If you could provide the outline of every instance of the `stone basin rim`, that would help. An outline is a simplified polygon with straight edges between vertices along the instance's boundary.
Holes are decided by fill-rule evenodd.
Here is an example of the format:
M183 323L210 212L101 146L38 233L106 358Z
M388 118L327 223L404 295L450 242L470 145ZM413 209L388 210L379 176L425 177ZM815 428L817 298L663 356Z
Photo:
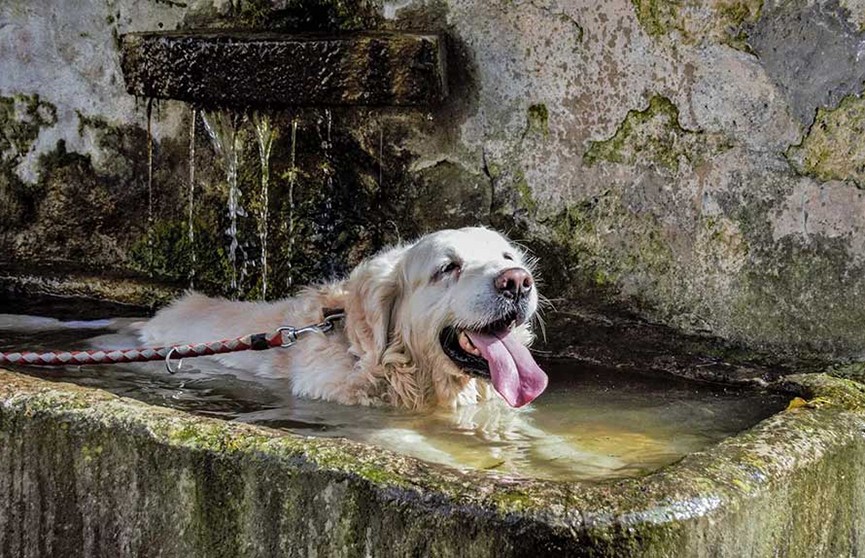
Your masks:
M540 521L553 527L582 530L642 524L660 524L707 515L721 506L741 506L748 498L820 458L836 444L850 443L865 426L865 385L821 374L789 376L770 388L798 392L817 404L777 413L741 433L643 477L596 482L525 479L516 481L493 477L482 472L460 472L358 442L302 436L261 426L234 423L143 403L95 389L47 381L0 369L0 418L7 414L46 418L91 428L122 428L161 444L210 452L237 459L277 459L287 472L317 471L338 480L354 479L366 482L385 497L417 501L424 506L458 508L480 514Z

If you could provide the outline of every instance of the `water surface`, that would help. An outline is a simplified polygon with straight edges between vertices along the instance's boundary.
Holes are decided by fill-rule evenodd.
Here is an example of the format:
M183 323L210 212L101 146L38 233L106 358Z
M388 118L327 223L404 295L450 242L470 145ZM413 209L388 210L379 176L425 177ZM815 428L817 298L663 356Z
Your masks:
M50 380L100 388L122 396L212 417L269 426L303 435L350 438L460 469L483 469L494 475L569 480L598 480L644 475L749 427L783 407L788 397L777 394L691 382L676 378L592 366L568 360L548 360L539 362L551 377L549 390L527 408L514 411L498 401L450 412L419 414L390 409L357 407L293 398L284 380L259 379L243 371L223 367L207 358L187 359L178 375L168 375L161 363L62 367L15 367L19 371ZM24 315L0 314L0 351L138 347L130 328L137 318L72 321Z

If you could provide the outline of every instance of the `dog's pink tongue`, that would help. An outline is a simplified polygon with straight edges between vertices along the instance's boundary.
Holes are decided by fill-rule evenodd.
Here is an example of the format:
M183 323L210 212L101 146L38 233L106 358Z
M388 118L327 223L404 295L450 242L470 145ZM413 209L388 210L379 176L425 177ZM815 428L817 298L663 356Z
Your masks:
M472 333L467 333L472 342L489 364L492 384L498 393L513 407L520 407L529 403L544 391L548 382L547 376L532 357L528 349L509 332L507 335Z

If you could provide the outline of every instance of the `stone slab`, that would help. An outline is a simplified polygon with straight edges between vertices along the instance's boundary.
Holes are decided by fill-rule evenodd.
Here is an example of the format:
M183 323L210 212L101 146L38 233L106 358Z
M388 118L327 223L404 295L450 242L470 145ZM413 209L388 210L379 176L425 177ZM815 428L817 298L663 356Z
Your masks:
M445 59L442 39L436 34L398 33L354 33L335 36L216 32L172 32L132 33L122 36L121 63L128 93L141 97L183 100L197 105L231 107L262 106L268 107L365 105L372 106L418 106L435 104L446 96Z

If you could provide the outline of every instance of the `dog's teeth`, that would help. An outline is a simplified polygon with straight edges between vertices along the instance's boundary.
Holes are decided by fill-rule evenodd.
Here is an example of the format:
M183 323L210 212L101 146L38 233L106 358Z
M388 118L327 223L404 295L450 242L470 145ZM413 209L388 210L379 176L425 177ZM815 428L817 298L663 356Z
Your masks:
M465 332L461 332L458 341L460 346L462 350L468 353L476 356L480 356L480 352L474 345L467 334Z

